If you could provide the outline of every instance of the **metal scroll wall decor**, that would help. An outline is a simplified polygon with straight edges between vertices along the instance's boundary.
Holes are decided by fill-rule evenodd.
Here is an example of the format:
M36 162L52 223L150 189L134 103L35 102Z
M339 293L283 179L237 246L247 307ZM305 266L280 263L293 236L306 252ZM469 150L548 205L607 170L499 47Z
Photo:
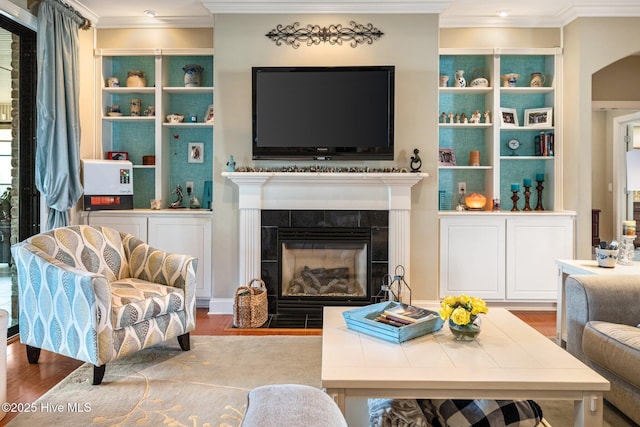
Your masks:
M341 45L347 42L354 48L361 44L371 44L378 39L384 34L370 23L365 25L350 21L348 27L344 27L340 24L322 27L318 25L310 24L304 27L300 27L299 21L289 25L279 25L265 35L279 46L285 44L297 49L302 42L309 46L327 42L333 45Z

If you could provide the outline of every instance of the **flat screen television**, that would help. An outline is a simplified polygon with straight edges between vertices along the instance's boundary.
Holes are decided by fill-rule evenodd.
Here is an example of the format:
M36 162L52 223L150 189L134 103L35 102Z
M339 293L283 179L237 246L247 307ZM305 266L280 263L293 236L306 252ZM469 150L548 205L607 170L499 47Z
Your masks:
M310 160L394 160L394 66L337 66L333 67L252 67L252 115L253 159Z

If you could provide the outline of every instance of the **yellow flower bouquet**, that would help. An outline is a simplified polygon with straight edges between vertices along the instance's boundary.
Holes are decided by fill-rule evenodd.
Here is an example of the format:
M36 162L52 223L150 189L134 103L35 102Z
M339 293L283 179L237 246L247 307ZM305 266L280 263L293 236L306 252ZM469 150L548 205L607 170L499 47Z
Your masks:
M473 297L464 294L456 296L446 296L441 303L440 316L443 320L449 320L449 325L454 337L458 340L472 340L480 333L480 323L478 315L488 313L488 307L483 299Z

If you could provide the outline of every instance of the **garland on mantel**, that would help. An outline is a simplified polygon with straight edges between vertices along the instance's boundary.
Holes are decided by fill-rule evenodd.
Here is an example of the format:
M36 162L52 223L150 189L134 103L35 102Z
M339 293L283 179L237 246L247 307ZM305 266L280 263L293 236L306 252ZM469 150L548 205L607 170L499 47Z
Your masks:
M299 21L289 25L283 25L279 24L265 35L273 41L279 46L283 43L292 46L295 50L300 46L301 42L308 46L317 45L321 43L328 43L332 45L341 45L345 42L350 42L351 47L354 48L361 44L371 44L378 39L384 34L370 23L365 25L350 21L350 28L344 27L340 24L323 27L316 25L310 24L302 28L299 27Z
M407 168L400 168L396 167L382 168L356 167L344 167L322 166L307 166L301 167L293 165L273 168L268 168L247 166L243 166L235 168L234 172L254 172L265 173L278 172L301 173L407 173L409 172Z

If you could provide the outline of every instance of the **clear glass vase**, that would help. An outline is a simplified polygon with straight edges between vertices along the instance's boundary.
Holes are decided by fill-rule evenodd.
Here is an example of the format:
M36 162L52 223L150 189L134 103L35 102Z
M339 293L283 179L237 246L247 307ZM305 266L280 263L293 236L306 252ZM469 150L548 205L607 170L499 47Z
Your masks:
M453 322L453 320L449 319L449 328L455 340L462 341L474 341L481 331L481 321L479 316L475 316L470 323L463 325L459 325Z

